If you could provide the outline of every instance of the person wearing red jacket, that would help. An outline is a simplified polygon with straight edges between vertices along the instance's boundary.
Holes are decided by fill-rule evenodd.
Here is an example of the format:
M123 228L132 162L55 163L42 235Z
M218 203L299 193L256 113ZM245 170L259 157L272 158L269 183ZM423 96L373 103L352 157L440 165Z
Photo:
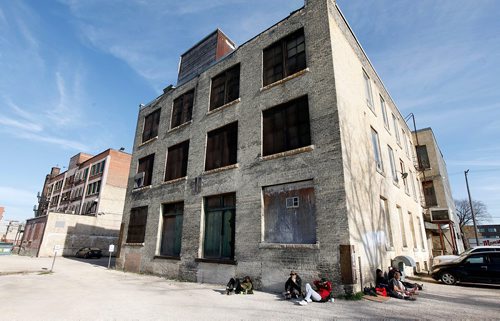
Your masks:
M308 282L305 286L306 294L304 299L298 303L301 305L306 305L312 301L319 302L323 302L327 301L330 297L332 288L331 282L324 278L320 280L315 280L313 283L317 290L314 290Z

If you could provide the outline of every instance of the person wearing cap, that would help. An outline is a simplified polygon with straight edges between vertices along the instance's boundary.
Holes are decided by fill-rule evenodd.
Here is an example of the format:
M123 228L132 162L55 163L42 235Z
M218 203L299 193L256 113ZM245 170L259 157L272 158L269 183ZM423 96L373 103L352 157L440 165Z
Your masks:
M298 303L301 305L306 305L312 301L319 302L324 302L328 301L331 295L332 287L331 282L326 279L325 277L320 280L315 280L313 283L317 290L314 290L308 282L305 286L306 294L304 299Z
M285 294L284 292L285 299L299 298L299 297L303 296L302 287L302 281L300 277L295 271L291 271L290 273L290 277L288 279L285 284Z

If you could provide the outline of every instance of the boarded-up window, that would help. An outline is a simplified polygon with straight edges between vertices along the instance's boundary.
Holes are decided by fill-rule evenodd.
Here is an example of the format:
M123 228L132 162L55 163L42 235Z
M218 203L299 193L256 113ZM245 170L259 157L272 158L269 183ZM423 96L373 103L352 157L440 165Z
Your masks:
M239 98L240 70L240 63L219 74L212 79L211 89L210 104L210 110L212 110L223 105L233 101Z
M416 146L416 148L418 163L420 169L428 169L430 168L430 164L427 150L426 145L418 145L420 146Z
M189 141L186 141L168 148L167 162L165 176L165 181L167 181L187 176L187 168L189 145Z
M180 255L182 234L183 214L183 210L184 204L182 201L177 203L169 204L163 204L163 219L162 236L160 253L161 255L172 256L178 257Z
M312 180L300 182L266 187L263 188L264 196L264 218L265 224L264 241L270 243L295 244L316 244L316 213L314 189ZM290 205L290 199L295 200L296 207Z
M264 156L298 148L310 145L311 143L308 104L308 100L307 95L299 98L263 111L263 154Z
M160 109L157 109L157 110L151 113L145 117L144 124L144 128L142 138L142 142L148 141L149 140L157 136L158 136L158 129L160 118Z
M148 206L135 208L131 210L128 228L127 237L127 243L143 243L144 241L145 232L147 219Z
M206 157L205 170L209 170L229 165L236 164L237 160L237 141L238 123L235 122L207 133L207 146Z
M426 206L430 207L431 206L437 206L437 200L433 183L433 181L424 181L426 182L422 182Z
M235 204L236 196L234 192L229 194L226 194L208 197L205 198L205 219L204 242L204 258L219 259L225 259L232 260L234 257L235 221Z
M139 158L138 173L144 173L142 186L146 186L151 185L152 181L152 177L154 161L154 154L152 154L140 159Z
M279 40L263 50L263 82L264 86L268 85L306 68L305 42L303 29L300 29L295 32Z
M179 97L174 100L171 121L171 128L174 128L191 120L192 118L192 112L194 100L194 89L185 93Z

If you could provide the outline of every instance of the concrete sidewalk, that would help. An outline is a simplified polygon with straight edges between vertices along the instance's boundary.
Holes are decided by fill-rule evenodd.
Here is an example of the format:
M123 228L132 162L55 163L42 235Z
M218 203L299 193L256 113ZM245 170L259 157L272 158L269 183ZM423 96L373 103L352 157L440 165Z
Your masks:
M424 282L424 289L415 302L393 299L383 303L368 301L349 301L337 300L333 303L312 303L302 307L295 302L282 300L281 295L256 291L254 295L224 295L224 285L201 284L168 280L160 277L109 270L104 266L107 259L85 260L57 257L53 274L30 273L26 274L0 275L0 300L2 304L0 320L196 320L316 320L349 319L492 319L500 317L500 307L498 300L500 293L499 288L452 286ZM52 258L34 258L14 256L0 257L0 272L35 270L50 268Z

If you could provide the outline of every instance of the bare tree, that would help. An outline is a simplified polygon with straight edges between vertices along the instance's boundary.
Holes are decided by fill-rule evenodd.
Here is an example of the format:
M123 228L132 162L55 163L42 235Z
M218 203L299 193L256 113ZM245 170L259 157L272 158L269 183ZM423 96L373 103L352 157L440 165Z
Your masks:
M471 224L473 220L469 202L467 199L463 199L459 200L454 200L456 209L456 213L459 220L460 229L463 234L463 226ZM486 205L482 201L474 200L472 202L474 210L474 214L476 219L476 223L479 224L489 221L491 218Z

